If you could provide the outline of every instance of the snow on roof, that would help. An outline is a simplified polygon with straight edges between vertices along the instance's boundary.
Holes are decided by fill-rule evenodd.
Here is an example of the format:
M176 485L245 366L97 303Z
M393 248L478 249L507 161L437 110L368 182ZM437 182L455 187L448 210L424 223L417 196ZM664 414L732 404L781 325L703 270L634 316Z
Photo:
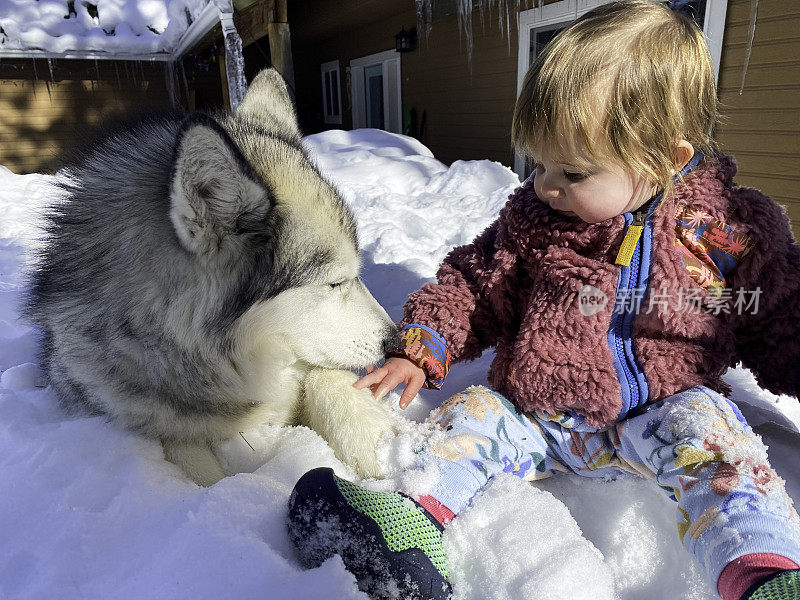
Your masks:
M100 52L134 54L171 53L178 45L182 36L211 0L0 0L0 55L17 51L40 51L50 53Z

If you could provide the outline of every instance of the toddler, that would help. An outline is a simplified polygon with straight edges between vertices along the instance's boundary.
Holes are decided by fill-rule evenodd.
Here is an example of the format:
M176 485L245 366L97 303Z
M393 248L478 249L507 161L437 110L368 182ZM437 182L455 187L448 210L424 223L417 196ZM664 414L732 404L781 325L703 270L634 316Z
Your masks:
M405 307L400 351L354 385L380 397L399 383L406 383L400 406L404 409L422 386L439 388L453 362L474 359L491 346L497 352L488 377L492 388L472 387L448 399L431 416L447 436L420 451L418 468L432 474L436 484L423 497L370 491L334 476L330 469L313 469L298 482L290 500L290 532L302 563L314 567L336 552L372 597L443 599L451 595L441 531L494 475L508 472L530 481L563 471L596 478L628 473L653 479L676 503L678 541L694 556L723 600L800 600L800 522L781 480L768 463L766 449L726 394L730 391L720 376L740 360L767 390L795 395L800 362L800 254L784 210L755 189L735 186L733 159L717 151L710 135L717 115L714 69L702 34L692 21L650 0L631 0L605 5L586 14L548 44L527 73L514 113L513 137L516 147L535 162L534 173L511 197L496 221L470 244L453 250L441 265L437 280L411 295Z

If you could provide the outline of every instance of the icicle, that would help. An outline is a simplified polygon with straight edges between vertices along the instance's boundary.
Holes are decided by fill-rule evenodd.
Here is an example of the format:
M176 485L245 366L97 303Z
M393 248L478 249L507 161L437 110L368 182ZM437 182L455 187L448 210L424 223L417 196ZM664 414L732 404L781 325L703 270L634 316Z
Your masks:
M523 0L456 0L457 16L460 41L465 41L468 62L470 73L472 72L472 58L474 43L472 21L472 12L476 7L479 11L480 21L482 30L485 34L485 21L492 22L493 18L492 11L497 7L497 25L500 33L506 37L509 56L512 52L511 43L511 37L512 17L514 26L519 30L519 15L523 4ZM417 7L418 31L422 31L420 11L423 3L428 3L432 0L415 0ZM530 6L541 10L544 0L524 0L524 6ZM488 11L488 18L484 12ZM466 39L462 38L462 34Z
M432 0L415 0L415 4L418 36L424 38L426 46L427 47L429 37L432 27Z
M472 21L472 0L457 0L458 13L457 18L459 29L459 37L461 38L462 31L466 39L467 60L470 73L472 73L472 56L473 44Z
M177 99L177 94L175 82L174 63L173 61L167 61L166 66L165 73L168 96L170 100L170 104L172 108L177 108L178 104Z
M503 29L505 29L504 24L504 9L506 8L505 4L506 4L505 0L498 0L498 29L502 36Z
M181 60L180 65L180 72L184 90L186 100L186 104L187 108L191 108L190 103L190 95L187 78L185 71L184 64L183 60Z
M34 98L36 95L36 83L38 83L38 75L36 65L36 60L34 57L32 60L33 64L34 78L34 82L33 86Z
M118 66L118 61L115 60L114 63L118 90L120 90L120 92L122 88Z
M244 61L242 51L242 41L234 25L232 13L220 11L220 20L222 25L225 47L225 60L231 110L235 111L244 96L246 89L246 80L244 72Z
M511 39L510 26L510 22L511 20L509 12L509 4L506 0L506 32L508 51L510 54L510 43ZM517 7L517 13L518 11L518 6ZM517 3L518 4L518 0Z
M748 40L745 58L742 73L742 77L739 92L740 96L743 92L746 75L749 64L752 48L757 20L758 0L750 0L750 15L748 31Z
M51 57L47 57L47 61L50 77L50 81L54 84L55 83L54 79L54 75L53 62Z

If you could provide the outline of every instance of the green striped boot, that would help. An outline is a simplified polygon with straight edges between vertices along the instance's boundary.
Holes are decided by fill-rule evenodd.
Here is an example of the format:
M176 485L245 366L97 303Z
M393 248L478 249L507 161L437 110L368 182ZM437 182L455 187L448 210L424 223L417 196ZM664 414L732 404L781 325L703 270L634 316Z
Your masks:
M375 599L447 600L451 593L442 541L443 527L421 506L401 493L371 491L337 477L330 468L317 468L306 473L296 484L289 501L288 529L301 563L308 568L316 567L333 555L339 554L348 570L355 575L360 588Z
M742 600L800 600L800 569L787 570L768 577L754 585L742 598Z

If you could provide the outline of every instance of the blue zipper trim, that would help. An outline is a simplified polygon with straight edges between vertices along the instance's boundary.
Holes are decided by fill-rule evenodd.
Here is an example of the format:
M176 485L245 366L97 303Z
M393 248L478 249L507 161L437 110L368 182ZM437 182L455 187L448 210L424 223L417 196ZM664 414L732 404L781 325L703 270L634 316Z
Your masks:
M607 341L612 353L614 367L620 384L622 405L618 419L622 419L629 412L634 392L638 397L638 386L636 378L633 374L626 352L623 338L624 316L620 306L620 290L630 288L630 278L632 267L638 261L639 247L638 241L630 266L621 266L619 272L614 307L607 335ZM633 221L633 214L628 212L623 214L626 230Z
M658 194L647 203L645 211L642 235L638 241L629 265L620 267L615 298L615 304L607 336L607 341L612 352L613 362L620 384L622 401L618 420L623 419L628 414L644 406L649 398L649 385L634 351L632 338L633 324L639 304L647 294L649 285L653 248L653 226L651 217L663 198L663 194ZM677 177L682 177L703 160L703 153L697 152ZM626 231L634 219L634 213L623 213ZM641 290L634 304L630 298L635 290ZM621 289L626 292L624 301L619 300Z

